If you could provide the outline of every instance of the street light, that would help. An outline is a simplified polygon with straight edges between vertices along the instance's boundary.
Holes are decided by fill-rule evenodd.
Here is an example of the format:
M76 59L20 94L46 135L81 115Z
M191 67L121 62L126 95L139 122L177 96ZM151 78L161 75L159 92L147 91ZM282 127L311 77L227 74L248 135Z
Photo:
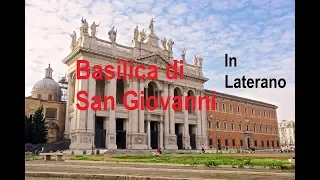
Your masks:
M94 152L94 142L95 128L96 113L96 109L95 112L93 115L93 125L92 140L92 151L91 155L92 155L96 154Z

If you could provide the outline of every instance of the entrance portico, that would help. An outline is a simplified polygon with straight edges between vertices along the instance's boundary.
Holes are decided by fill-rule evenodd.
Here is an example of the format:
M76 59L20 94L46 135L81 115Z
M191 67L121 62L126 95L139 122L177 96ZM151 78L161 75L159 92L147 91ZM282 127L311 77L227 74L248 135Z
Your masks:
M149 33L144 35L142 31L140 33L140 38L133 37L131 47L117 44L115 41L106 41L90 35L86 32L82 32L80 37L72 48L72 52L62 61L69 66L69 72L68 95L66 119L70 119L70 123L66 124L66 128L65 135L71 139L70 149L91 149L91 142L94 141L97 148L118 149L153 149L157 148L168 149L196 149L207 148L207 130L205 101L202 102L202 110L199 110L200 105L198 102L199 96L204 96L203 85L207 80L202 73L202 57L194 57L193 64L187 64L185 57L185 49L182 53L181 58L183 61L184 75L184 79L169 80L166 76L166 67L173 64L173 40L161 40L161 46L159 46L159 38L150 29ZM93 72L92 66L97 64L101 66L111 65L117 68L117 61L120 59L132 59L135 66L142 65L146 66L155 64L158 68L158 79L156 80L129 78L129 72L119 74L120 78L107 79L95 80L91 78L84 80L80 80L76 79L76 60L83 59L88 61ZM105 109L94 111L90 108L87 110L79 110L76 106L77 102L82 106L84 104L77 99L77 92L81 90L87 91L89 103L93 96L101 97L101 105L103 109L106 104ZM156 101L160 102L160 96L165 100L169 96L171 97L167 108L162 107L160 103L154 110L150 110L146 108L147 98L152 96L157 97L147 102L152 106L157 105ZM172 107L176 100L172 100L174 96L182 96L182 100L183 110L174 110ZM130 107L135 99L140 105L143 101L144 107L133 110L127 110L124 105L126 102ZM126 92L130 90L137 92L137 96L130 95L125 97ZM114 97L114 101L104 99L105 96L109 96ZM93 113L103 120L94 119ZM99 127L93 125L99 121ZM192 98L195 98L195 104L192 103ZM139 33L138 29L134 29L134 32ZM116 109L111 109L113 104ZM191 97L187 100L183 97Z

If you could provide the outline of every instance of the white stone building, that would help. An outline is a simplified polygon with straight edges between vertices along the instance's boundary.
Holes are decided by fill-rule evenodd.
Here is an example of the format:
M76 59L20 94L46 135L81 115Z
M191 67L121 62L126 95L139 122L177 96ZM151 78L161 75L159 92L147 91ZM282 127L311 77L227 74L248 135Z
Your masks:
M281 146L294 146L295 144L295 123L296 122L287 120L283 120L278 123L279 129L280 142Z
M204 84L208 79L202 76L202 57L194 57L192 65L185 62L185 49L181 52L181 57L184 61L184 79L180 80L168 80L165 75L165 70L168 65L173 64L173 54L172 47L174 43L171 39L162 39L159 46L159 39L154 32L153 23L152 19L149 24L148 32L139 31L137 26L133 31L133 36L131 46L127 46L121 45L116 42L117 32L113 27L109 32L109 41L103 40L96 37L96 24L91 25L91 34L88 33L89 26L86 20L82 20L82 25L80 29L80 37L77 39L75 31L72 36L71 52L63 61L68 67L68 99L67 103L65 137L72 139L70 149L90 149L94 143L95 148L120 149L153 149L157 148L168 149L196 149L207 148L207 136L206 109L201 110L189 110L175 111L170 107L174 101L171 99L168 109L164 110L160 107L153 111L140 109L130 111L124 108L122 100L125 92L129 90L133 90L139 92L143 90L146 97L152 96L163 97L178 95L183 96L197 96L204 95ZM77 80L76 75L76 61L84 59L90 62L90 67L97 64L102 66L111 65L117 68L117 60L130 59L134 61L135 66L141 64L145 66L152 64L156 64L159 70L158 80L139 80L135 79L131 80L116 79L106 80L94 80L92 77L87 80ZM76 104L79 103L76 95L79 90L84 90L88 91L88 99L96 95L101 97L106 96L111 96L116 97L116 107L114 111L110 107L110 102L108 102L108 109L94 112L91 108L81 111L77 109ZM129 72L121 73L121 77L128 76ZM139 95L138 100L142 96L138 92ZM206 107L204 101L202 107ZM131 99L127 99L129 103Z

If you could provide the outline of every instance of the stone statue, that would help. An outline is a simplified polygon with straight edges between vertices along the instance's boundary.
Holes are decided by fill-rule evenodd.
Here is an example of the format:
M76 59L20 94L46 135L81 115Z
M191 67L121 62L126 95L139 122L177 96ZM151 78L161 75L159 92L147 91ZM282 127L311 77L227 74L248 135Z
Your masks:
M94 21L93 24L90 26L91 30L91 36L94 37L95 37L97 30L96 32L97 28L98 26L99 28L100 22L97 26Z
M201 67L202 67L203 58L201 57L202 56L198 57L198 66Z
M73 49L74 48L76 44L77 36L75 31L74 30L72 35L71 33L70 35L72 39L70 48L71 48L72 51Z
M142 29L142 31L140 33L140 42L143 42L145 39L146 35L144 31L144 29Z
M88 33L88 29L89 27L87 22L86 19L83 19L83 16L81 20L82 24L80 28L80 32L81 36L89 34Z
M166 49L167 51L167 46L166 45L167 41L165 37L161 40L162 45L165 51Z
M193 65L196 66L198 65L198 59L195 54L193 57Z
M171 51L172 51L172 47L174 43L170 38L167 43L168 50Z
M138 41L139 35L138 24L134 30L133 35L133 39L134 41Z
M114 30L115 26L113 26L111 30L108 32L109 38L109 40L113 43L115 43L116 40L117 30Z
M185 60L186 50L186 48L183 48L182 53L181 51L181 56L182 60L186 61Z
M153 24L155 21L154 22L153 17L150 21L149 26L149 30L150 34L154 32L154 28Z

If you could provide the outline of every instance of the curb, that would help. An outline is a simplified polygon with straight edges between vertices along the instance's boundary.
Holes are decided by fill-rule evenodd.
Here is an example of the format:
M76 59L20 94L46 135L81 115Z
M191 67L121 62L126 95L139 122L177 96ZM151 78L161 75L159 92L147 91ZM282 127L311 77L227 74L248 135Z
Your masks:
M144 165L149 166L147 165L158 166L164 166L183 167L207 167L207 166L200 164L202 165L197 164L193 165L189 164L173 164L155 163L142 163L136 162L138 163L126 162L119 162L101 161L96 161L78 160L66 160L63 162L76 163L92 163L111 164L119 164L138 165ZM254 169L263 169L278 170L282 168L276 167L272 167L254 166L245 166L241 167L229 165L218 165L216 166L212 166L209 168L229 168ZM289 165L290 166L284 166L286 167L285 170L294 170L295 168Z
M39 158L26 158L25 161L29 161L38 160L43 160L45 158L41 157L37 157Z
M25 172L25 176L28 177L33 177L52 178L62 178L87 179L91 179L110 180L195 180L197 179L191 178L181 178L163 177L159 177L139 176L122 175L106 174L96 174L76 173L67 173L47 172ZM224 179L210 179L213 180L226 180ZM200 177L198 180L206 180L204 179L200 179Z

